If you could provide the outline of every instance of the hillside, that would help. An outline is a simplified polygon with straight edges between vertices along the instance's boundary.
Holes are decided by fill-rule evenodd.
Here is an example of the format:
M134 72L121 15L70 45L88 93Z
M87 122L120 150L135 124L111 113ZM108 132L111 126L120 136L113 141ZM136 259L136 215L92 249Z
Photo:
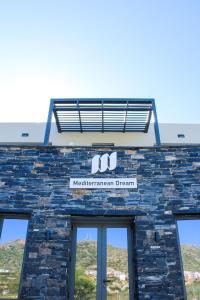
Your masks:
M6 297L15 298L17 294L18 284L19 286L20 270L22 262L24 244L24 240L15 240L17 241L10 242L0 246L0 297ZM112 299L112 295L117 291L122 291L123 300L128 299L127 292L128 288L127 273L128 275L127 266L127 251L124 249L115 247L108 245L107 263L108 267L108 277L111 281L108 285L108 291L109 295L108 299ZM96 270L97 246L95 241L90 241L82 241L78 243L77 252L77 263L76 267L77 269L76 284L78 285L76 291L78 295L78 291L83 290L79 287L84 284L91 289L91 294L95 288ZM188 296L188 300L192 299L199 300L200 298L200 247L192 245L182 245L181 248L183 259L185 277ZM83 300L87 300L86 295L84 298ZM74 298L79 300L78 296ZM88 298L89 300L94 298ZM86 294L87 290L85 290Z
M15 241L9 242L0 246L0 297L7 297L14 298L18 295L17 294L19 284L22 261L24 245L25 244L24 240L17 240Z
M95 294L96 287L97 265L97 243L94 241L85 240L78 243L77 250L76 270L75 289L75 300L92 300L96 299ZM116 299L116 292L120 299L127 300L129 299L128 294L128 274L127 253L126 249L114 247L108 244L107 263L107 279L111 281L107 283L108 300L112 300Z
M78 243L77 252L77 263L81 268L86 269L94 268L96 265L97 249L97 245L95 241L82 241ZM127 252L125 249L121 248L114 247L110 245L108 245L107 261L108 267L114 269L123 273L127 273Z
M200 272L200 247L199 247L192 245L183 245L181 246L182 256L184 268L185 271L196 272Z

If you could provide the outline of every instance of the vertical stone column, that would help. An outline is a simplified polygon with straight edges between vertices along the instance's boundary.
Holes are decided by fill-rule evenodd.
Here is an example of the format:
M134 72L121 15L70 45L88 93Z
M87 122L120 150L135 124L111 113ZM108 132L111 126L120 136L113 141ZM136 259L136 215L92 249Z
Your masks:
M70 221L70 217L57 213L53 211L36 211L33 215L30 221L28 234L24 262L22 286L20 294L20 299L55 300L67 300L67 274L69 269L71 241L70 234L71 228Z
M176 299L181 300L185 300L184 293L183 275L181 271L180 256L176 228L175 220L173 216L164 216L138 216L135 221L136 239L136 265L137 275L138 299L141 300L145 299L164 300Z

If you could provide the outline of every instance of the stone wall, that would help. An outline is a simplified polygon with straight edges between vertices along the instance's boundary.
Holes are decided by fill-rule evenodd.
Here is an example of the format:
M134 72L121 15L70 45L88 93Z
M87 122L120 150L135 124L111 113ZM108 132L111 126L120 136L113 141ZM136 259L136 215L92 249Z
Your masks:
M22 213L30 216L20 295L20 299L51 300L68 300L69 278L69 269L71 253L71 216L97 215L102 216L132 216L135 223L135 250L136 298L140 300L146 299L163 300L168 299L185 300L184 289L176 227L176 215L200 213L200 147L171 147L130 149L113 147L109 149L56 147L8 147L0 146L0 213ZM124 189L81 189L73 190L69 188L69 178L76 177L126 177L137 176L138 190ZM91 159L96 154L110 153L117 150L118 162L116 170L98 174L91 175ZM161 239L155 239L156 234Z

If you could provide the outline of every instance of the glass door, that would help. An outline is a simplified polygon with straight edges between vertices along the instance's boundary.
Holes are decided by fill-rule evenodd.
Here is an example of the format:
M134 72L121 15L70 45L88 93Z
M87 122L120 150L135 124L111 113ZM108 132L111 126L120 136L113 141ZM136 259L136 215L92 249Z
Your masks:
M128 261L128 257L127 228L107 228L107 241L106 239L107 244L106 275L105 282L106 284L107 300L130 300L129 289L129 282Z
M73 259L72 286L70 297L70 299L79 300L133 300L133 245L132 238L133 232L129 224L101 223L98 224L76 224L74 227L74 249L75 254Z
M97 228L92 228L84 227L86 228L77 227L76 246L76 256L75 271L74 294L74 299L77 300L81 299L90 300L96 300L97 286Z

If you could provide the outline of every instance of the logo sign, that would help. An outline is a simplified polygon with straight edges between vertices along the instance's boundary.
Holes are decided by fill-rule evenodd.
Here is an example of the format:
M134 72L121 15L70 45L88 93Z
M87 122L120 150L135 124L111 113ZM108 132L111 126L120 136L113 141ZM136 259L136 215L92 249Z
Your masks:
M106 153L101 156L100 155L96 155L92 158L92 162L91 173L94 174L98 172L98 171L101 173L105 172L106 170L110 170L110 171L115 169L117 165L117 152L114 152L110 154L110 155Z
M137 179L135 178L117 178L119 177L113 178L85 178L81 177L83 178L70 178L70 188L75 189L116 189L136 189L137 187ZM98 173L98 172L102 173L106 171L107 170L111 171L115 169L117 165L117 152L114 152L109 155L108 153L103 154L102 156L98 155L95 155L92 159L91 173L94 174Z

